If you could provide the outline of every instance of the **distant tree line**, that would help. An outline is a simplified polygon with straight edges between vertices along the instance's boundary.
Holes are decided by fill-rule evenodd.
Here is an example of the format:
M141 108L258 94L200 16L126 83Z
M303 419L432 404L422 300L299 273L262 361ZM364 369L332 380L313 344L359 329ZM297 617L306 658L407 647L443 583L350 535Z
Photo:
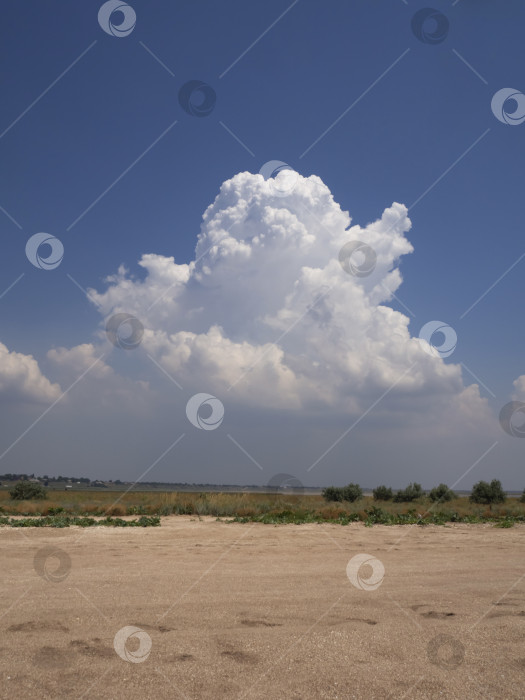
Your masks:
M27 481L31 479L37 478L42 481L46 481L50 483L57 482L71 481L90 484L91 480L88 478L83 477L61 476L51 477L47 475L40 477L35 477L35 474L21 474L8 473L0 475L0 482L5 481Z
M35 477L35 474L19 473L8 473L4 474L0 474L0 482L16 481L25 481L36 478L42 482L54 483L71 481L76 483L89 484L100 480L74 476L49 476L47 475ZM260 489L261 485L254 484L250 485L228 484L198 483L178 482L140 481L138 485L162 487L163 486L206 489L216 489L221 487L236 488L240 489L245 488ZM106 483L112 483L118 485L131 482L125 482L118 479L114 480L108 479Z
M384 485L380 485L373 490L373 497L375 501L412 502L424 497L425 493L419 483L415 482L409 484L406 488L398 490L394 493L393 489ZM473 487L469 498L471 502L481 504L493 504L502 503L507 499L499 480L495 479L490 482L478 481ZM362 498L363 492L359 484L351 483L346 486L340 487L329 486L323 490L323 496L326 501L340 502L344 501L353 502ZM428 496L432 502L437 503L450 501L457 497L454 491L445 484L441 483L429 491ZM519 501L525 502L525 489Z
M0 476L0 480L11 481L17 481L10 493L12 500L22 500L45 499L48 494L42 484L35 480L34 475L25 475L6 474ZM415 482L409 484L406 488L398 490L394 493L392 488L381 484L373 490L373 497L375 501L391 501L399 503L411 502L422 499L426 495L419 483ZM481 480L473 486L470 496L470 501L474 503L491 505L505 502L506 495L499 480L493 479L490 483ZM342 487L331 486L324 489L322 493L325 500L335 502L354 502L360 500L363 496L363 491L359 484L350 483ZM428 496L433 503L440 503L450 501L458 496L446 484L442 483L428 491ZM104 482L94 481L84 478L73 477L72 480L95 485L105 486ZM57 477L51 478L43 476L41 480L58 481L67 481L67 477ZM525 503L525 489L519 501ZM120 483L118 479L115 483Z

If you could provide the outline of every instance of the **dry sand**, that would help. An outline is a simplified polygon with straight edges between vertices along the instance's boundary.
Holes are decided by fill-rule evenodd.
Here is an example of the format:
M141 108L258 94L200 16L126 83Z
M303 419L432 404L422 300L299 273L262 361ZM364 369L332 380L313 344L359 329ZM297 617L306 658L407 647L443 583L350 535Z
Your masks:
M416 526L261 525L219 523L210 518L164 517L161 528L26 529L0 529L0 697L5 698L84 698L88 699L179 698L204 699L239 698L291 699L334 698L522 698L525 694L525 525L501 530L488 525ZM376 590L362 590L352 585L345 570L350 559L358 553L368 553L384 564L385 578ZM141 627L145 652L151 639L150 655L141 663L120 659L114 648L115 634L125 626ZM49 581L59 561L53 557L44 560L47 546L64 551L65 578ZM134 654L140 640L130 639L121 654ZM367 578L373 569L365 564L359 573Z

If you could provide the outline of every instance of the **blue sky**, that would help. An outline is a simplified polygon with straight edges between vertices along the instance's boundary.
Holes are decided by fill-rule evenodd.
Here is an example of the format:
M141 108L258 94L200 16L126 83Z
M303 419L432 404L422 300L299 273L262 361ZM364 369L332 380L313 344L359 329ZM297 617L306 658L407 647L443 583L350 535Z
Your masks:
M525 373L523 359L524 331L518 312L525 261L520 261L467 314L463 314L523 255L521 149L525 125L512 127L497 120L491 110L492 95L505 86L525 91L522 3L510 0L500 5L485 0L432 3L449 21L449 33L439 44L422 43L411 30L411 19L425 2L383 0L330 4L301 0L294 2L134 2L136 26L126 38L103 32L96 17L102 2L5 3L2 33L2 109L0 223L4 245L0 261L1 293L19 280L0 300L1 341L10 351L35 357L43 373L65 390L69 384L47 367L49 349L93 343L102 322L100 311L75 284L104 291L104 280L123 264L138 281L147 277L138 262L144 253L175 257L176 264L191 262L204 211L215 199L223 182L244 171L255 173L270 159L283 160L303 176L318 175L355 224L365 227L395 201L407 205L413 228L405 235L416 249L398 263L404 281L387 305L409 317L412 337L428 320L439 319L455 328L459 346L446 362L461 363L477 375L480 392L496 415L513 393L512 382ZM0 473L22 467L55 441L67 419L69 436L83 434L85 419L57 409L35 427L38 436L26 436L0 463ZM110 466L92 470L93 476L133 478L171 443L161 430L134 451L138 458L114 455ZM27 238L41 230L59 238L66 249L61 265L51 272L34 268L25 256ZM178 90L190 80L202 80L216 91L216 103L211 115L197 119L180 108ZM298 432L289 445L277 438L278 453L267 452L267 462L282 462L276 470L304 474L304 453L295 449L304 428L300 411L286 417ZM212 475L199 465L216 446L206 443L194 457L196 480L264 482L267 475L225 469L236 449L221 456L221 468ZM5 397L10 412L0 444L7 448L46 407L17 406L13 392ZM109 363L122 375L146 380L138 356L119 355ZM372 478L394 482L416 477L430 484L437 478L418 474L416 468L383 476L379 468ZM495 459L494 466L521 457L522 442L502 434L507 456ZM348 480L333 451L334 463L312 483ZM458 453L466 467L490 446L473 441ZM52 456L64 470L76 451L72 436L70 445ZM239 435L262 451L239 409ZM274 424L272 411L251 423L254 433ZM362 438L359 478L367 480L366 438ZM513 466L508 475L508 488L524 486ZM101 457L88 451L79 473ZM95 422L89 431L103 441L103 428ZM318 454L333 441L318 435ZM123 419L117 433L125 437L131 424ZM463 368L464 385L477 381ZM151 477L166 478L167 470Z

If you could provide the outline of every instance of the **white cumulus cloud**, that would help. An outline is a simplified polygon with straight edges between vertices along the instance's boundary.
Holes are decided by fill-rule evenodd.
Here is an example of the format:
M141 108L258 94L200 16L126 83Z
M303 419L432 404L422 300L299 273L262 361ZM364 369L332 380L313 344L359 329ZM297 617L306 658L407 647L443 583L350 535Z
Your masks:
M89 290L90 298L105 318L116 312L133 313L145 326L142 348L185 387L197 387L233 402L272 408L359 414L385 392L404 402L403 411L441 413L447 425L463 420L473 425L488 419L488 408L476 385L464 387L460 368L426 352L422 343L408 332L409 318L387 305L401 284L400 259L414 250L406 235L412 226L404 204L394 203L376 220L364 226L352 225L350 217L334 200L329 188L316 176L298 177L294 190L287 196L276 196L272 181L244 171L223 184L216 199L205 211L193 262L178 265L174 258L148 253L138 262L147 275L138 281L123 267L108 280L106 291ZM342 247L352 241L359 241L372 248L376 263L371 274L359 277L345 271L337 258ZM354 263L360 264L358 252Z
M514 392L512 395L512 399L515 401L525 401L525 375L521 375L513 382Z
M50 361L61 368L61 370L69 372L76 377L88 372L91 378L106 379L113 374L113 370L99 358L101 354L97 355L94 345L86 343L69 349L62 347L52 349L48 351L47 356Z
M31 356L9 350L4 344L0 343L0 401L20 401L38 403L49 403L57 399L61 394L61 387L56 383L51 383L47 377L43 375L36 360Z
M147 382L120 375L104 361L108 350L101 345L97 346L90 343L85 343L70 348L60 347L49 350L47 354L47 358L57 373L62 384L74 385L75 389L69 397L71 403L78 402L89 409L95 405L99 408L110 406L121 409L124 405L129 411L132 405L135 409L141 409L145 400L149 397L149 386Z

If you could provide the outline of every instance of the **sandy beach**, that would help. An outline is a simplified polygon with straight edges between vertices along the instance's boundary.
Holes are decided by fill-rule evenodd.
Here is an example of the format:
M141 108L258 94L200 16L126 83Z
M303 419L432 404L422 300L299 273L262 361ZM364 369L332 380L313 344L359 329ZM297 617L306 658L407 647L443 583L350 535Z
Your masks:
M181 516L163 518L161 528L0 529L1 568L0 581L0 694L2 698L115 698L264 699L357 698L522 698L525 675L525 566L523 556L524 525L502 530L489 525L426 526L297 525L232 524Z

